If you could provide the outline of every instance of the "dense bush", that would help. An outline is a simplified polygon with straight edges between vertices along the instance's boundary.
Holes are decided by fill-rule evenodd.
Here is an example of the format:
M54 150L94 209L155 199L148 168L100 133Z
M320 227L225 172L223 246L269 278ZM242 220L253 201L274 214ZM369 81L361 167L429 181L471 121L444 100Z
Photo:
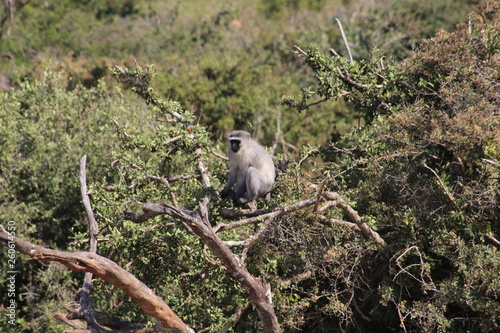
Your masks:
M126 101L118 90L113 92L102 84L90 89L79 86L74 90L68 91L57 74L47 72L41 81L27 81L22 83L19 88L0 95L0 129L3 133L0 139L0 189L1 196L0 221L14 221L17 235L36 239L40 242L61 249L67 248L77 230L87 230L87 224L83 218L80 189L76 175L79 169L78 162L83 154L90 155L89 170L90 179L100 177L116 146L113 142L114 128L113 119L124 119L133 124L137 122L143 109ZM40 298L67 295L63 289L45 288L52 283L63 283L48 279L56 269L53 265L41 266L18 255L18 286L26 284L27 300L32 301L38 292ZM29 310L31 320L42 314L48 306L37 301ZM2 279L9 270L2 266ZM2 284L0 290L5 291L6 285ZM2 265L6 265L8 260L2 260ZM32 323L34 328L40 324Z
M348 284L334 284L333 295L340 295L346 288L352 292L340 302L353 305L352 312L333 313L340 324L367 328L374 324L395 329L399 326L410 331L494 331L499 329L498 273L500 266L498 244L490 241L490 235L498 235L500 228L499 194L500 120L498 109L500 98L498 84L500 19L497 5L491 5L483 14L469 17L469 25L461 25L455 33L442 33L424 43L420 52L399 65L382 67L378 61L366 64L359 62L350 63L321 54L316 47L308 51L306 61L316 74L319 95L324 98L336 97L336 91L342 90L344 97L365 111L368 125L323 148L322 153L326 158L335 161L324 174L323 181L331 187L349 195L358 209L388 241L389 245L375 256L362 245L357 250L364 263L349 260L352 277ZM308 103L311 96L309 92L299 104L289 97L284 102L299 108ZM370 312L370 324L364 316Z
M314 196L311 182L338 193L386 240L387 246L370 243L355 232L320 221L314 210L305 210L274 221L247 254L247 264L252 273L263 277L273 286L273 300L284 332L375 331L499 331L499 284L500 258L495 240L500 235L499 174L500 148L499 81L500 27L497 4L488 3L480 14L471 14L453 33L441 32L417 47L422 38L432 36L441 28L451 29L476 2L424 1L387 1L381 6L361 8L365 1L353 2L347 8L334 1L278 1L224 5L198 1L191 7L185 3L110 1L68 2L30 1L17 11L11 34L0 42L12 62L2 63L5 93L0 94L0 221L15 220L19 235L60 249L81 250L87 248L87 236L76 173L81 155L89 155L88 174L94 207L101 227L99 253L121 264L147 284L193 327L215 332L230 321L232 313L247 302L247 296L221 268L199 240L169 218L158 218L141 226L121 219L123 209L137 211L141 202L175 202L183 208L195 209L199 198L208 194L214 199L211 214L214 224L223 220L218 211L228 205L216 198L225 176L226 163L211 153L224 151L221 138L232 128L247 128L249 122L262 143L275 146L275 160L282 162L272 201L262 203L269 208L284 206ZM72 301L82 276L68 273L56 265L42 265L18 257L21 281L19 326L27 331L60 332L51 316L63 303ZM134 65L134 58L140 63L155 63L158 73L138 67L138 80L147 83L143 88L167 97L163 109L149 105L118 89L107 68L116 64ZM94 306L127 319L145 322L149 321L125 295L101 281L95 281ZM255 310L246 310L234 329L240 333L260 330ZM193 167L200 158L209 166L213 188L203 189ZM335 18L341 19L354 60L332 54L348 55ZM252 228L221 234L225 240L235 240L254 233ZM183 113L190 123L172 124L167 110ZM154 178L182 175L167 186ZM347 219L343 214L332 210L330 218ZM44 71L48 66L61 72Z

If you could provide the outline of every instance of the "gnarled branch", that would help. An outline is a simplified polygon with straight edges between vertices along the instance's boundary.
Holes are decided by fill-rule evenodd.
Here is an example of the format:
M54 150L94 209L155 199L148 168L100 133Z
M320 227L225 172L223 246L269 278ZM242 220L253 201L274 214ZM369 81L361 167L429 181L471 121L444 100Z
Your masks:
M43 261L53 261L61 263L70 269L77 272L90 272L107 282L111 283L122 290L135 301L144 312L158 320L157 332L170 333L191 333L195 332L181 320L163 300L159 297L149 288L133 275L117 265L114 261L96 254L87 252L68 252L50 249L39 246L14 236L8 232L0 224L0 245L6 247L10 247L14 246L15 250L36 260Z
M263 331L266 333L279 333L281 330L271 302L269 298L270 292L270 285L262 279L252 276L240 260L216 234L208 220L208 200L202 200L198 211L183 210L168 204L156 204L148 203L143 205L143 214L139 216L129 212L124 212L124 218L139 223L143 222L153 217L160 215L168 215L179 220L191 231L200 238L209 249L221 260L222 264L229 274L241 284L249 294L251 300L258 313L263 325Z

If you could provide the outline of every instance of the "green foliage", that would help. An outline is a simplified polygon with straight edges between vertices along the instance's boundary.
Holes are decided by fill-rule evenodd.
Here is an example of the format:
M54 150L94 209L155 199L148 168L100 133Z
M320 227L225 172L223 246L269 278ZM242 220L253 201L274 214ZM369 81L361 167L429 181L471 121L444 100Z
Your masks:
M125 101L118 90L111 93L103 83L91 89L80 87L68 92L57 74L46 72L42 81L24 81L18 89L7 93L0 94L0 129L3 133L0 139L0 194L0 221L13 221L17 237L24 237L61 249L66 248L73 235L71 231L88 229L83 217L80 189L76 175L78 171L78 161L84 153L90 155L89 170L89 179L98 178L108 160L114 147L110 139L113 135L111 130L113 117L133 119L139 109ZM45 271L44 266L28 260L19 254L16 260L18 296L21 292L33 295L38 286L28 279L40 270ZM10 269L7 269L6 253L2 252L2 279ZM23 309L19 316L29 311L34 317L37 310L32 307ZM7 295L4 283L0 288L2 295ZM19 304L26 304L26 298L22 298ZM43 294L40 298L53 298ZM37 326L46 327L38 322ZM41 306L42 302L35 302Z
M325 189L338 191L387 242L385 249L369 243L354 231L321 222L313 210L301 211L275 220L246 254L250 271L272 284L273 299L284 332L373 331L374 326L382 331L494 331L499 329L499 251L488 240L500 234L499 188L500 130L498 111L499 7L489 3L481 14L469 16L469 26L460 25L454 33L443 32L419 46L421 39L463 21L474 1L386 1L370 7L366 1L351 1L348 6L340 1L192 2L69 1L29 1L16 13L12 34L0 41L1 49L11 56L2 59L2 85L11 91L0 94L0 221L15 220L19 235L61 249L86 250L88 238L76 175L81 155L89 155L87 175L100 228L99 252L129 270L161 296L187 323L196 328L215 332L229 322L236 310L247 302L247 295L220 267L197 238L165 216L137 225L121 219L123 210L139 211L141 202L170 202L187 209L197 209L198 199L208 194L212 199L211 223L224 221L217 211L228 206L215 195L225 179L226 163L209 153L222 151L221 139L230 129L251 126L262 143L276 146L275 156L287 169L279 174L272 199L262 207L285 206L315 195L309 182L324 183ZM20 298L19 328L29 331L61 331L49 316L73 299L82 277L51 265L42 265L18 256ZM118 289L96 279L93 305L131 321L151 321ZM115 69L115 73L148 107L116 88L107 67L131 67L135 62L156 64L131 71ZM259 332L258 315L249 308L233 329L240 332ZM342 21L354 61L322 52L330 48L339 54L347 54L335 17ZM240 240L254 233L253 226L220 234L226 240ZM203 188L196 162L205 162L213 187ZM292 46L311 45L302 62ZM342 213L332 209L328 218L347 219ZM284 100L291 108L283 108L278 100L281 95L294 96ZM398 60L420 48L418 53L398 64ZM58 75L45 71L46 66L62 70Z
M284 10L286 13L286 9L296 10L300 9L313 10L321 10L326 2L325 0L274 0L270 1L259 1L259 8L260 12L268 18L276 18L283 14Z
M431 38L438 30L452 31L457 23L463 21L470 11L471 6L479 5L480 1L475 0L457 1L447 0L443 1L427 0L401 0L397 1L379 1L376 6L370 6L360 15L354 16L351 23L346 28L346 33L350 41L356 45L352 51L356 59L365 59L369 57L373 49L390 59L401 60L416 52L419 48L421 41L427 38Z
M189 232L183 225L168 218L154 219L139 226L121 219L123 210L137 210L139 202L167 202L189 209L196 209L201 196L214 194L214 188L204 188L196 164L201 160L215 177L225 164L217 159L205 149L210 146L207 132L203 127L191 124L194 119L192 114L182 109L179 104L171 100L162 100L150 86L150 81L154 74L154 68L137 66L133 72L122 69L114 71L116 75L151 106L152 115L142 120L142 126L151 128L150 136L141 131L129 131L119 124L117 129L120 145L113 151L113 162L107 170L106 176L93 184L95 203L93 207L100 218L101 236L109 240L100 244L99 252L127 268L161 297L191 326L215 329L223 325L237 306L245 302L244 295L234 280L211 259L207 261L211 256L197 237ZM111 300L116 306L111 310L119 316L130 320L144 322L149 321L136 305L128 301L128 297L107 284L99 282L97 287L101 291L96 303L103 307ZM87 236L83 233L76 238L82 240ZM217 184L217 178L210 179Z
M366 111L366 126L319 150L327 160L334 161L322 179L325 183L356 200L356 208L367 221L372 220L376 228L391 245L381 252L377 266L385 268L385 272L365 279L370 291L356 297L361 313L371 313L372 325L379 320L396 329L401 326L408 330L429 331L493 331L499 328L498 270L499 252L488 239L488 235L498 235L500 231L499 189L498 185L500 148L499 90L491 88L498 84L495 74L500 66L498 36L499 26L498 5L493 5L480 16L470 16L470 26L461 25L455 33L440 33L433 39L424 43L420 52L400 65L377 66L378 60L368 64L320 54L316 47L306 51L306 62L314 73L318 86L316 93L323 98L336 98L339 94ZM347 327L359 321L349 322L362 314L346 310L331 314ZM285 102L301 110L314 94L304 93L299 104L289 97ZM387 313L378 315L379 302ZM375 265L373 260L362 265Z

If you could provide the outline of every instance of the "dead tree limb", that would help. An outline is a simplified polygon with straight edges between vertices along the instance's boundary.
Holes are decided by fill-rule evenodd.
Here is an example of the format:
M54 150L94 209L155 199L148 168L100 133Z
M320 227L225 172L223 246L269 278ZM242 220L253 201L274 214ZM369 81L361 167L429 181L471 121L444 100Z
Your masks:
M339 195L334 192L324 192L314 197L272 212L230 223L221 223L215 227L211 226L208 215L208 198L201 200L198 211L185 210L165 203L160 204L148 203L142 205L143 214L139 215L129 212L124 212L124 218L136 223L142 223L158 215L167 215L179 220L192 232L200 238L204 243L221 261L225 269L247 290L264 326L264 332L281 332L270 298L270 287L268 283L251 275L243 264L240 258L231 251L227 245L231 243L222 241L215 232L239 227L262 221L269 221L274 218L317 204L320 200L334 202L329 206L339 208L354 222L347 222L338 220L328 221L338 224L345 225L354 230L359 232L368 239L384 245L384 240L363 221L359 215L352 207L341 201ZM230 245L240 245L247 246L256 239L252 238L239 243Z
M258 314L263 325L263 331L266 333L279 333L281 330L272 304L270 298L271 293L270 286L267 282L250 274L240 260L216 234L214 229L208 220L207 207L209 201L207 199L200 202L200 210L196 211L183 210L168 204L144 204L142 208L144 213L139 216L128 211L124 215L125 219L138 223L143 222L155 216L162 215L168 215L179 220L192 232L199 237L210 250L221 260L222 264L232 277L240 283L249 294L251 300Z
M124 291L129 296L134 300L145 313L155 318L159 321L156 327L156 332L173 333L193 333L194 331L181 320L163 300L159 297L149 288L133 275L117 265L114 261L96 254L87 252L68 252L50 249L39 246L14 236L8 232L0 224L0 245L11 248L14 246L15 250L36 260L43 261L53 261L61 263L70 269L77 272L90 272L107 282L112 284Z
M78 177L80 182L80 186L83 204L87 215L89 226L89 237L90 247L89 252L96 254L97 252L97 243L98 225L92 209L89 194L88 196L86 177L86 163L87 157L85 154L80 161L80 172ZM93 272L86 272L85 275L80 297L80 307L77 312L68 314L68 319L76 319L83 318L87 323L87 328L100 330L101 326L96 321L94 315L94 310L90 302L90 293L92 285Z
M215 232L232 229L262 221L270 218L274 218L282 216L287 214L304 208L315 204L317 200L317 197L306 200L300 202L286 207L282 207L272 212L240 220L235 222L227 223L221 223L214 227Z
M214 227L215 232L232 229L282 216L309 206L316 205L321 201L326 201L326 204L317 211L323 212L328 208L336 207L341 209L349 218L353 222L349 222L336 219L328 218L323 215L318 214L318 218L321 222L340 225L362 234L366 239L375 241L380 244L386 244L380 235L368 226L353 208L341 200L337 192L325 192L319 193L314 197L289 206L279 208L271 212L229 223L221 223ZM229 242L226 245L233 246L245 246L249 244L250 240ZM227 216L229 214L225 212Z

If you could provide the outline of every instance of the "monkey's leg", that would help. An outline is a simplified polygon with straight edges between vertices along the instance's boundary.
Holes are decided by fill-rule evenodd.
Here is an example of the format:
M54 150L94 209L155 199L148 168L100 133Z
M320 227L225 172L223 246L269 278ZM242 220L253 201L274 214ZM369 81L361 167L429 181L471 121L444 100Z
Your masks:
M246 196L241 198L240 202L244 204L253 201L261 195L262 190L265 186L265 180L263 176L259 170L253 167L250 167L247 172L246 181Z
M239 174L236 184L235 194L233 200L234 204L239 205L245 204L241 201L245 195L247 191L246 180L246 175L241 176Z

